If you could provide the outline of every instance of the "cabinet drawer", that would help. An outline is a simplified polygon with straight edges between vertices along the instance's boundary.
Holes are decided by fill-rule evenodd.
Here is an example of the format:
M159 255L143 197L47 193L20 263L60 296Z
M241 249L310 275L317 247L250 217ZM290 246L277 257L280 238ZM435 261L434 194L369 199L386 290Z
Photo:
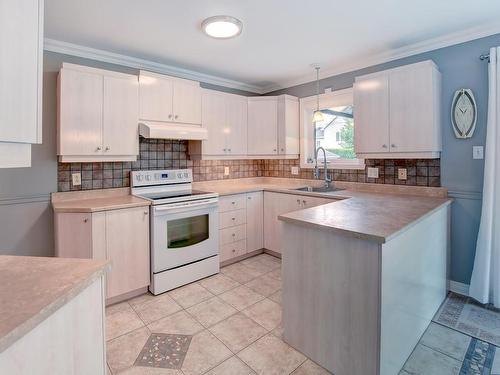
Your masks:
M239 210L231 211L227 212L223 212L219 214L219 229L222 229L244 224L246 223L246 209Z
M222 228L219 232L220 236L220 244L223 245L235 242L246 239L246 226L245 224L237 226L223 229Z
M222 197L219 198L219 212L224 212L242 209L246 208L246 203L245 194L242 194L238 195L234 195Z
M220 248L220 261L223 262L225 261L244 254L246 253L246 242L245 240L241 240L236 242L223 245Z

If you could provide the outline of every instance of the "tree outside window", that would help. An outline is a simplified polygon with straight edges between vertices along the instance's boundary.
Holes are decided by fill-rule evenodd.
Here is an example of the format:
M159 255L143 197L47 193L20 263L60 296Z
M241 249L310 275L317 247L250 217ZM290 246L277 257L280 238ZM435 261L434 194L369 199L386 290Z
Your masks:
M321 110L324 116L324 121L316 123L316 143L317 147L321 146L326 150L328 159L357 159L354 150L354 131L353 110L353 106L345 106L341 107L335 107Z

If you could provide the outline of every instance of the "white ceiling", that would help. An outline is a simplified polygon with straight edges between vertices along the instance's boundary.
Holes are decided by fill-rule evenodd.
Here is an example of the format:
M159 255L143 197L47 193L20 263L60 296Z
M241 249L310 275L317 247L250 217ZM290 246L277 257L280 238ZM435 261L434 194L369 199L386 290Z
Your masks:
M191 70L244 83L255 87L255 91L266 91L312 80L314 75L311 63L321 64L323 76L353 68L361 68L364 62L379 62L376 57L388 60L403 53L410 46L416 50L444 45L500 31L500 0L422 0L416 1L394 0L343 0L113 0L45 0L45 37ZM204 18L220 14L231 15L243 21L243 32L238 38L227 40L213 40L201 32L200 23Z

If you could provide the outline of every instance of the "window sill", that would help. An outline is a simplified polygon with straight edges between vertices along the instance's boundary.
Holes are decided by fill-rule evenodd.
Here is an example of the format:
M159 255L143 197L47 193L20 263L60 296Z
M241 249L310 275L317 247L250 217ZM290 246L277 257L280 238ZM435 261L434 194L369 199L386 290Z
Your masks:
M366 166L364 160L358 160L360 161L346 162L341 162L327 161L327 169L337 169L364 170ZM301 161L300 167L304 169L311 169L315 168L315 163L303 162ZM324 168L324 162L318 162L318 168Z

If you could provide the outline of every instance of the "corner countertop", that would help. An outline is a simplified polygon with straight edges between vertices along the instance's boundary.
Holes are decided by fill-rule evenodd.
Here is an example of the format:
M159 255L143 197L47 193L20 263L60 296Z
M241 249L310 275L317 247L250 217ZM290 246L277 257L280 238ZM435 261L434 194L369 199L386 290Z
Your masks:
M82 213L87 213L136 207L149 206L151 201L130 195L130 189L126 188L118 188L116 189L111 189L54 193L52 195L52 206L54 211L58 213L69 213L73 212Z
M370 193L362 193L347 190L338 195L350 198L327 204L285 214L278 216L282 221L350 235L355 237L372 241L382 244L390 240L444 206L451 204L452 200L448 198L443 198Z
M217 192L220 196L257 191L271 191L292 194L315 196L333 199L330 203L285 214L279 216L280 220L287 222L340 233L380 243L385 243L443 206L451 204L452 200L447 197L447 189L443 188L422 187L342 182L335 182L336 186L344 190L327 193L316 193L293 190L305 186L321 186L323 181L280 178L249 178L247 179L212 181L195 183L196 188Z
M70 259L66 258L9 256L0 256L0 353L6 349L38 325L82 291L106 271L108 262L104 260Z

